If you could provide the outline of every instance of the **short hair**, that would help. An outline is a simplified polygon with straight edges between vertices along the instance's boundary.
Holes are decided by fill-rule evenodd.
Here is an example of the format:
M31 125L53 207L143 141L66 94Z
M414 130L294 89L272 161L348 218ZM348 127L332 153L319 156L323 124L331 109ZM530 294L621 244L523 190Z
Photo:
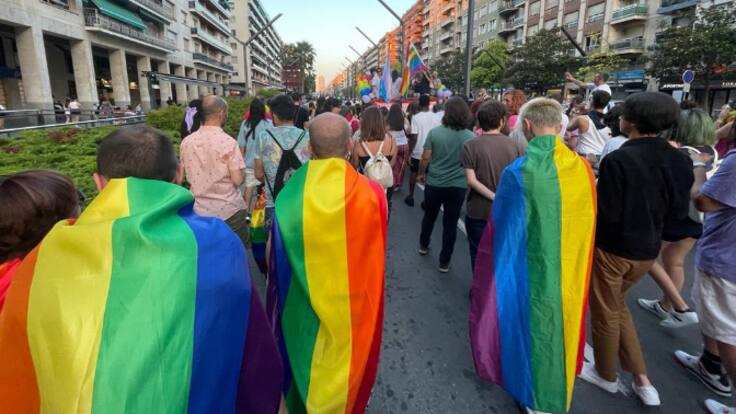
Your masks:
M599 75L606 83L609 79L609 77L608 73L600 72L602 73L598 73L598 77Z
M388 125L390 131L400 131L404 130L405 126L405 121L406 119L400 103L395 103L390 106L388 117Z
M516 89L514 90L508 91L504 93L504 96L510 96L511 101L511 105L510 112L519 114L518 113L520 109L527 101L527 96L522 90Z
M351 136L351 129L349 124L345 118L336 114L330 112L326 112L315 117L309 127L309 141L313 154L313 158L321 158L344 157L347 146Z
M715 128L712 118L704 111L698 108L687 110L681 112L678 126L672 138L672 140L683 145L694 146L712 145L715 141Z
M386 132L386 125L384 117L379 108L375 106L370 106L364 111L361 120L361 138L366 141L379 141L384 139Z
M176 176L176 171L178 163L173 145L169 137L159 130L146 126L130 126L117 129L105 137L99 144L97 150L97 172L108 179L124 178L131 177L172 182Z
M0 179L0 247L0 263L16 258L22 258L38 244L58 221L75 217L79 214L80 200L79 194L70 178L56 171L48 170L28 170Z
M546 127L550 128L555 127L559 128L561 126L562 118L562 109L560 104L556 101L552 99L539 97L531 100L526 103L522 109L523 119L529 120L533 125L539 128Z
M640 134L658 134L676 125L679 115L680 110L676 101L669 95L658 92L641 92L630 95L624 102L623 107L622 118L633 125Z
M471 121L472 117L470 110L465 100L459 97L452 97L447 100L444 106L444 114L442 120L442 125L453 130L460 130L467 129Z
M214 95L207 95L202 101L203 119L207 120L216 115L222 112L227 112L228 108L227 102L221 97Z
M592 99L591 104L593 108L598 109L603 109L607 106L611 99L611 95L607 92L602 90L598 90L592 93Z
M490 100L481 105L476 115L479 127L485 131L499 128L503 119L505 118L506 112L502 103L494 100Z
M272 98L269 105L272 113L276 115L280 120L285 121L293 121L296 113L296 107L293 101L289 96L285 94L281 94L276 96Z
M429 95L425 94L421 94L423 95L420 95L418 103L420 109L424 108L428 108L430 103L430 99Z

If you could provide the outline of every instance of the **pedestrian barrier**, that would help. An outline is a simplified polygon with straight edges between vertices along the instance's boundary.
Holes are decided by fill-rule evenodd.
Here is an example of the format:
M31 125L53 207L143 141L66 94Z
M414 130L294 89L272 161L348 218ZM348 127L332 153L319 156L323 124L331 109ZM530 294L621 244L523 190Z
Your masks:
M16 136L20 133L27 131L49 129L67 127L75 127L85 129L106 126L113 126L137 124L145 122L146 115L134 115L132 116L126 116L94 119L76 122L62 123L53 123L12 128L0 129L0 135L3 135L7 137ZM37 110L31 110L34 112Z

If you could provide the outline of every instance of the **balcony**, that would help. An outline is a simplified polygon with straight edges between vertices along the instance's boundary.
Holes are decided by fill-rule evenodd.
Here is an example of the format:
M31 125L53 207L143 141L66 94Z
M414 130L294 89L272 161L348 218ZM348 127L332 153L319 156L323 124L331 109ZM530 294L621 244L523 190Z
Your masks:
M216 69L222 70L230 72L234 71L234 67L230 64L225 63L211 57L203 53L193 52L193 59L194 63L197 63L210 66Z
M451 12L455 7L454 3L452 2L449 3L449 4L445 6L441 9L441 13L449 15Z
M577 30L578 24L578 22L577 21L574 21L570 22L564 23L563 27L566 29L571 30Z
M647 19L648 15L648 8L647 4L635 4L618 9L613 12L611 20L611 24L618 24L638 20L643 21Z
M524 21L523 17L520 16L508 21L503 21L499 29L498 34L508 34L516 31L518 28L523 27Z
M657 14L671 14L680 10L696 6L699 2L699 0L662 0L661 5L657 10Z
M451 52L456 49L456 48L452 46L448 46L446 47L442 47L444 48L440 49L439 54L442 56L447 54Z
M224 53L229 55L232 54L232 50L226 40L219 39L216 35L211 34L200 28L191 28L191 36L201 41L206 43L211 46L216 48Z
M176 48L174 42L161 36L147 33L102 14L97 9L89 8L84 9L85 26L87 30L99 32L114 36L162 51L167 52L173 52Z
M225 16L229 16L231 14L229 9L225 7L221 1L219 0L205 0L207 1L221 13Z
M450 39L452 39L454 35L452 32L445 32L439 36L439 39L441 42Z
M637 37L626 38L610 43L609 47L610 51L615 54L639 54L644 52L645 48L645 44L644 39L641 35Z
M446 18L445 20L441 21L440 26L440 28L443 28L448 27L454 23L454 18Z
M201 3L197 1L189 1L189 8L190 12L194 13L202 18L211 25L223 32L225 34L229 36L231 33L228 23L223 17L217 16L209 10Z
M163 19L168 21L172 21L175 19L174 10L171 6L163 2L158 2L154 0L130 0L130 2L144 9L149 12L158 16Z
M526 3L526 0L512 0L512 3L514 7L518 8L522 6Z
M587 22L590 23L601 22L603 21L605 17L605 13L595 13L597 14L590 15L588 18Z
M514 47L519 47L523 45L523 39L516 39L512 41L511 46Z
M70 9L68 0L40 0L41 2L67 11Z
M602 49L601 48L600 44L593 44L585 47L585 50L587 54L590 54L598 52Z
M510 14L516 11L516 6L513 4L512 0L502 0L499 5L498 10L499 15L503 16L506 15Z

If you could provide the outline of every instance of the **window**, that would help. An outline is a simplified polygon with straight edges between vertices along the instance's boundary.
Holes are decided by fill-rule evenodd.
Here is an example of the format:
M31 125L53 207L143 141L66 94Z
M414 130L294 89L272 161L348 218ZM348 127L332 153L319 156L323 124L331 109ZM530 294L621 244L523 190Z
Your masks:
M604 17L605 3L600 3L592 6L587 9L588 22L593 22L602 21Z
M547 10L557 7L559 3L559 0L547 0L545 7L546 11Z
M544 29L548 29L546 30L552 29L557 26L557 19L555 18L556 19L551 19L544 22Z
M489 22L489 30L491 31L495 31L497 28L497 21L498 20L494 19Z
M538 25L534 25L534 26L528 28L527 32L527 36L533 36L538 33L539 29L539 27Z
M599 46L600 38L600 33L592 33L588 35L584 39L586 50L591 50L595 49Z
M541 2L537 1L538 2L531 3L529 12L531 16L535 16L540 14L540 10Z
M479 29L479 33L482 34L486 33L486 26L485 24L481 24Z
M564 15L564 19L563 22L565 27L568 28L577 26L579 17L579 13L580 12L577 11Z

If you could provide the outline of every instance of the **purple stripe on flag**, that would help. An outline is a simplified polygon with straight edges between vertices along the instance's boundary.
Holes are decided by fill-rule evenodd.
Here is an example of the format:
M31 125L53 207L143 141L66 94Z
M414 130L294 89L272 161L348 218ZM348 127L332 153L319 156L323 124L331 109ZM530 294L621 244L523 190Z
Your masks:
M494 256L494 224L491 216L479 244L472 284L472 295L469 330L471 339L473 357L477 374L482 378L502 385L501 364L500 358L501 354L499 337Z

